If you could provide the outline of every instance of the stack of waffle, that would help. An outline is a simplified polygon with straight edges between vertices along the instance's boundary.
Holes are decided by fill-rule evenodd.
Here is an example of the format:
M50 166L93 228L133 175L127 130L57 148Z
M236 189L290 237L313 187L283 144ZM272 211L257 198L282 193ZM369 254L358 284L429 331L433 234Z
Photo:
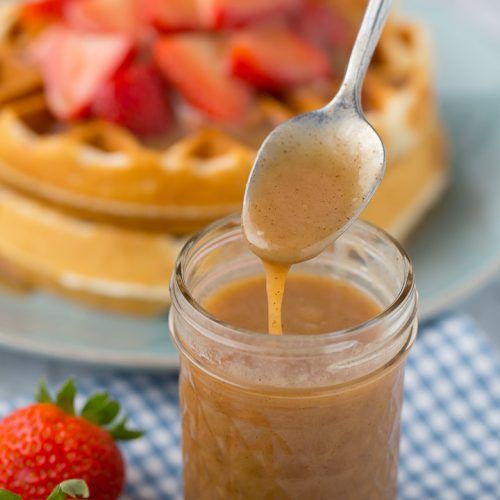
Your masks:
M178 250L188 234L212 220L239 209L246 181L260 139L277 123L295 114L324 105L326 97L304 87L289 92L285 97L261 96L251 118L258 127L230 131L213 123L204 123L160 142L143 141L119 125L96 119L86 119L62 127L49 111L40 74L22 55L32 35L20 26L17 7L9 6L3 12L0 49L0 268L3 277L21 288L44 287L54 292L105 308L136 313L159 313L169 305L168 282ZM431 48L424 29L414 22L392 19L385 30L366 79L362 101L368 118L382 137L389 151L386 177L364 215L366 219L384 228L400 239L407 237L442 193L448 176L444 137L437 113L433 90ZM362 12L363 2L326 0L342 10L351 21L354 33ZM340 81L332 79L329 95L333 96Z

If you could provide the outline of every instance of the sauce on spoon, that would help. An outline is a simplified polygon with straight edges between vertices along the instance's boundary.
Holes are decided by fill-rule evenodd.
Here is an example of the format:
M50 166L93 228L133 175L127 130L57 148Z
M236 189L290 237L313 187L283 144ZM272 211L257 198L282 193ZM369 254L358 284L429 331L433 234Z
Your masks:
M259 156L256 175L251 176L247 190L251 195L245 197L242 219L243 231L252 251L263 260L267 279L269 334L282 334L281 308L286 278L291 265L311 258L317 255L344 230L357 215L363 206L380 169L378 149L367 147L367 137L363 147L349 137L348 123L337 136L332 136L330 130L311 123L306 134L296 137L283 134L281 140L273 140L270 147L264 148L264 154Z

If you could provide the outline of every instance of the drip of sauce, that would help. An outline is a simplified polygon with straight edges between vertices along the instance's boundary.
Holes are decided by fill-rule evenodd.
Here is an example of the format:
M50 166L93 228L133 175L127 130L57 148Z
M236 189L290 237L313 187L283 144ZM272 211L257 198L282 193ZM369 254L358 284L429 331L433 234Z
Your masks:
M264 261L264 265L266 278L266 291L268 299L267 301L268 305L268 332L272 335L282 335L283 331L282 324L282 305L284 294L286 281L290 266L282 264L274 264Z
M282 141L273 141L273 146L265 149L265 154L260 156L249 180L242 215L243 232L252 251L263 260L267 278L269 334L282 334L281 315L281 300L283 296L286 276L291 265L311 258L317 255L343 231L358 214L372 185L375 170L371 149L360 147L348 137L350 129L346 127L346 137L331 137L319 127L312 127L307 137L285 137Z

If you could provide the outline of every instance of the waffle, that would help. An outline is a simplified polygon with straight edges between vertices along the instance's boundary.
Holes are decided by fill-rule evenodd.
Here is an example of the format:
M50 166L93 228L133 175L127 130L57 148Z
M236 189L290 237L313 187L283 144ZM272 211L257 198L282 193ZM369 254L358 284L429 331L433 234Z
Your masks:
M61 211L5 188L0 188L0 252L3 264L0 269L5 279L17 287L38 286L108 309L146 314L159 313L168 305L168 280L177 254L183 242L180 238L155 233L124 229L120 227L86 221L68 215Z
M0 63L3 69L0 85L0 181L4 186L0 193L0 256L4 268L20 282L48 288L58 293L111 309L149 313L163 311L168 305L167 282L179 247L185 235L219 217L239 209L249 171L259 142L273 126L298 113L319 107L336 92L340 81L333 79L326 90L303 87L289 92L279 100L270 95L262 95L243 128L237 131L215 126L211 123L197 123L174 137L165 137L153 144L141 140L121 126L95 119L88 119L66 126L57 123L47 107L40 76L19 54L31 35L20 30L14 7L8 6L3 13L3 41L0 45ZM363 102L367 117L382 137L388 152L387 174L380 189L363 215L399 238L406 238L445 189L448 174L445 141L433 94L431 50L425 29L413 22L392 19L385 30L367 77L363 92ZM359 22L359 3L330 0L344 9L353 23Z

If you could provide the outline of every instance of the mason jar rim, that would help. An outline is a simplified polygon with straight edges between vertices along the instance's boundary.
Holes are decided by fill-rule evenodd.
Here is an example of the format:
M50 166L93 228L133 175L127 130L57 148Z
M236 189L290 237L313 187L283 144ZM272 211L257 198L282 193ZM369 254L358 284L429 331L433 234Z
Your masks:
M202 328L203 334L219 342L238 348L262 353L267 347L271 352L275 352L276 348L293 350L294 345L300 346L301 352L305 355L308 347L316 349L334 343L353 338L381 324L399 311L404 310L415 295L415 285L412 265L408 255L399 242L383 230L365 221L357 220L345 233L358 229L381 238L394 247L401 256L404 264L404 279L399 291L392 302L377 315L362 323L348 328L313 335L287 334L279 336L267 335L235 326L220 320L204 309L191 293L185 278L185 272L190 256L191 250L201 241L212 233L226 230L227 233L241 231L240 218L239 214L233 214L213 223L192 236L184 245L177 259L171 283L172 303L186 314L184 319L197 329ZM414 311L405 323L405 327L414 320Z

